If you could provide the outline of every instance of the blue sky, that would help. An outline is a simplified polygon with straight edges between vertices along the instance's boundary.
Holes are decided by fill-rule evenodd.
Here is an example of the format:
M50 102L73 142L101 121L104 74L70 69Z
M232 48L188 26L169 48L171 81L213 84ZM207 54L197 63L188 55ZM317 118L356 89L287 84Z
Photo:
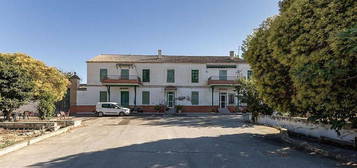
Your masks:
M105 53L116 54L156 54L157 49L163 49L163 54L172 55L228 55L229 51L236 50L245 38L249 34L266 18L278 13L278 0L0 0L0 52L21 52L43 61L48 65L57 67L65 71L76 71L84 83L86 82L86 65L85 61L99 54Z

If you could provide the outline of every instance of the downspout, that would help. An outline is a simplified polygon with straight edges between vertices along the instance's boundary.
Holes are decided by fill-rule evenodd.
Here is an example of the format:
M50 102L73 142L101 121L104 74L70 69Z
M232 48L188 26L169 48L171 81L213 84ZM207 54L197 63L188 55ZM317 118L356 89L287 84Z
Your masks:
M137 90L137 86L134 86L134 107L136 107L136 96L137 92L136 94Z
M214 86L212 86L212 95L211 99L212 107L214 106Z
M111 100L110 96L111 98L110 89L110 85L107 86L108 98L108 102L112 101Z

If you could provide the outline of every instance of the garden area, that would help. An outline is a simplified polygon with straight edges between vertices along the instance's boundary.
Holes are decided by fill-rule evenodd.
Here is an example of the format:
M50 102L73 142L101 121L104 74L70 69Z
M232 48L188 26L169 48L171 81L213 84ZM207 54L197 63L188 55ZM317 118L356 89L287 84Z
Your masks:
M73 124L74 123L69 123L71 120L66 113L62 112L55 114L56 103L62 100L67 93L69 83L68 79L70 75L62 72L56 68L47 66L42 62L22 53L6 54L8 53L0 53L0 139L0 148L4 148L13 144L31 139Z

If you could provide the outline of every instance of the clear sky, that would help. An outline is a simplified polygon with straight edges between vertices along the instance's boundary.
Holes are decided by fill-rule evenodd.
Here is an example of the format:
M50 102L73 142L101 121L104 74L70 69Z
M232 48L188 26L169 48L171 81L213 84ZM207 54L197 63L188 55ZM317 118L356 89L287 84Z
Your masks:
M278 0L0 0L0 52L22 52L42 61L48 65L57 67L65 71L76 71L84 84L86 80L86 65L85 61L99 54L156 54L157 49L162 49L164 55L228 55L229 51L236 50L245 38L249 34L266 18L278 13Z

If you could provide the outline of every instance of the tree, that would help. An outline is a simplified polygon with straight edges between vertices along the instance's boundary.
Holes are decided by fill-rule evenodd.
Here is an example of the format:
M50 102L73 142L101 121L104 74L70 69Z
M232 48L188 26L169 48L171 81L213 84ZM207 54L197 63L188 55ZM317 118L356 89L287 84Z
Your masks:
M253 71L253 79L260 79L255 81L256 88L258 92L264 103L268 104L269 106L282 113L287 112L291 114L295 114L297 110L295 105L291 103L291 98L294 93L294 89L292 86L290 76L288 75L289 71L289 67L285 66L272 57L272 50L268 46L268 41L269 29L272 22L275 18L269 18L261 24L259 28L255 30L255 32L244 41L243 49L243 56L246 61L250 64Z
M40 101L39 107L39 111L46 109L49 111L45 112L41 112L46 116L41 116L43 119L52 115L54 111L51 107L48 106L48 104L53 104L58 101L62 99L67 91L67 86L69 85L69 81L66 76L61 72L55 68L47 66L42 62L21 53L15 53L13 54L7 54L6 57L10 60L13 65L17 65L22 69L26 70L26 73L31 76L31 78L34 83L34 99ZM47 107L41 107L42 105Z
M348 121L352 121L356 118L357 108L357 82L355 77L357 74L357 55L355 51L356 43L355 44L356 35L351 28L357 21L357 17L354 12L357 11L357 1L349 0L283 0L280 4L280 14L270 21L269 26L261 26L253 36L248 38L246 51L244 55L247 60L253 67L254 74L259 74L255 77L275 78L279 81L287 80L281 85L268 85L273 81L265 82L257 82L258 90L265 101L274 108L279 108L278 103L285 100L287 105L289 103L295 108L295 114L303 115L307 113L311 114L310 120L320 122L332 124L332 128L339 129ZM286 93L284 98L281 96L274 100L266 94L267 90L273 91L278 91L283 94ZM277 70L277 66L282 73L272 72ZM262 52L263 48L269 52ZM257 43L262 40L265 43ZM346 39L346 34L350 36ZM265 63L264 59L270 63Z
M8 59L7 54L0 54L0 111L2 111L6 117L7 120L10 120L10 116L14 109L18 108L32 98L33 89L34 85L31 78L28 73L26 73L24 69L22 69L18 66L12 64L11 60Z
M271 108L266 104L263 101L259 96L258 92L255 86L255 81L253 80L239 80L240 86L238 91L237 89L239 101L240 99L241 101L241 103L245 103L247 104L247 108L246 111L252 113L254 118L259 114L270 115L273 113L273 109Z

